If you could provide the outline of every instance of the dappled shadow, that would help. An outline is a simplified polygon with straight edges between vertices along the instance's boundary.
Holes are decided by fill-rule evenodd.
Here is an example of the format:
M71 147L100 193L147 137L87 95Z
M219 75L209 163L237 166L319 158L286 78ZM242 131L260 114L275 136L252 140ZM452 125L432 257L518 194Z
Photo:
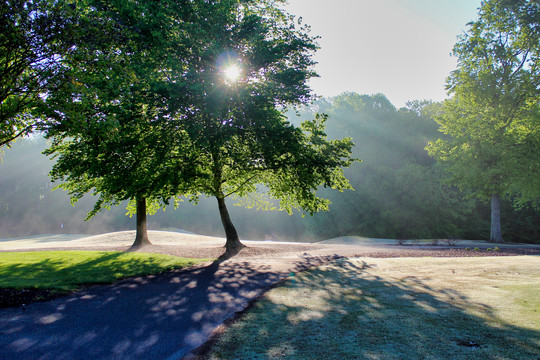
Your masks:
M92 287L71 296L46 303L34 303L25 309L15 308L0 310L0 359L177 359L204 342L216 326L242 309L265 290L291 273L319 265L336 257L312 257L304 254L281 266L270 266L261 261L235 260L207 264L161 274L128 279L113 285ZM37 264L35 270L48 270L53 264Z
M281 359L524 359L536 360L540 359L540 331L516 327L500 319L489 306L474 302L456 290L432 288L420 277L409 276L396 281L388 281L370 271L370 262L352 261L342 259L322 268L298 275L284 284L255 305L226 331L217 342L196 350L194 359L244 359L248 358Z

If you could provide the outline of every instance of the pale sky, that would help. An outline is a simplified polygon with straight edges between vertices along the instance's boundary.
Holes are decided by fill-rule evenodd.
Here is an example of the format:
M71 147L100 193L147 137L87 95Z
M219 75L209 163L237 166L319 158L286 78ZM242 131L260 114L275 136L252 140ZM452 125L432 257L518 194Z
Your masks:
M311 26L313 34L322 37L317 41L321 47L314 59L318 62L316 69L321 78L311 79L311 86L317 95L334 96L349 91L365 94L383 93L399 109L409 100L431 99L437 101L447 98L444 86L447 77L456 66L456 59L451 56L452 49L457 40L457 36L467 29L466 23L476 20L481 0L289 0L289 4L286 8L290 13L302 17L305 23Z

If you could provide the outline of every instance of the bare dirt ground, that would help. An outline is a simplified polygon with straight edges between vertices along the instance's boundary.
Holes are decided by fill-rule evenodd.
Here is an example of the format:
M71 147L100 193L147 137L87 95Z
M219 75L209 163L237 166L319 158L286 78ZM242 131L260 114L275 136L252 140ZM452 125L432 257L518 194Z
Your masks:
M496 256L540 255L540 246L518 245L513 244L499 245L499 251L487 250L488 244L479 250L473 250L465 245L449 246L411 245L400 245L388 243L378 244L371 241L363 243L355 243L345 242L341 244L333 242L319 243L301 243L246 240L242 242L247 246L236 255L235 259L250 259L273 264L279 263L284 257L306 253L323 256L366 257L386 258L393 257L461 257ZM49 235L0 240L0 251L35 251L80 250L113 251L128 251L135 237L135 231L124 231L92 236L70 235ZM173 232L157 231L149 231L149 238L153 244L136 250L140 252L165 254L188 258L216 259L223 254L225 240L221 238ZM0 308L11 307L38 301L47 301L60 295L41 289L0 289Z

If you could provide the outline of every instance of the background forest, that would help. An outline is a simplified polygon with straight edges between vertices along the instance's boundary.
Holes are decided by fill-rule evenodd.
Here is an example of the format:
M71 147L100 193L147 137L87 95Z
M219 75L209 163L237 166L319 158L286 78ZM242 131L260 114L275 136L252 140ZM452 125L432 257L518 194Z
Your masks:
M406 108L396 109L382 93L370 96L353 93L345 93L333 98L324 98L317 101L308 109L289 112L289 120L296 125L302 121L312 119L317 112L329 114L326 130L330 138L352 137L354 144L354 156L361 160L344 172L356 191L335 192L321 189L319 194L332 200L330 211L303 217L299 213L289 216L286 212L262 211L232 206L230 213L242 239L264 239L266 235L274 233L279 240L314 241L349 235L383 238L450 238L489 239L490 208L488 203L479 201L445 182L444 169L424 151L428 143L442 137L434 118L441 104L424 101L410 102ZM48 177L53 162L40 153L47 147L46 140L38 136L16 142L4 153L0 176L0 234L2 238L45 233L98 233L132 229L136 219L127 217L125 206L119 206L100 213L88 221L83 221L93 206L94 200L88 195L73 206L64 190L51 191L55 186ZM176 210L172 206L149 217L149 229L178 228L205 235L224 236L214 199L203 199L195 206L184 200ZM540 238L540 212L529 206L513 209L511 200L504 200L502 206L503 236L507 241L538 242Z

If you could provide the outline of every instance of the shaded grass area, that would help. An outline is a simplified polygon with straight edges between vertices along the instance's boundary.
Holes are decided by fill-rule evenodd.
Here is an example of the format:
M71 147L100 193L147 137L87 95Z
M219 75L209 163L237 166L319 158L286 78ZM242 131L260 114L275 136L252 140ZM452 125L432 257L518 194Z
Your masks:
M211 347L198 357L204 359L525 359L536 360L540 358L540 257L525 256L508 258L396 259L364 259L342 260L334 264L296 275L281 286L270 291L227 329Z
M120 279L137 276L160 273L165 271L182 268L206 261L208 259L187 259L166 255L128 252L88 251L41 251L39 252L0 252L0 292L1 296L0 307L14 306L34 301L45 300L69 293L78 289L84 285L112 283Z

